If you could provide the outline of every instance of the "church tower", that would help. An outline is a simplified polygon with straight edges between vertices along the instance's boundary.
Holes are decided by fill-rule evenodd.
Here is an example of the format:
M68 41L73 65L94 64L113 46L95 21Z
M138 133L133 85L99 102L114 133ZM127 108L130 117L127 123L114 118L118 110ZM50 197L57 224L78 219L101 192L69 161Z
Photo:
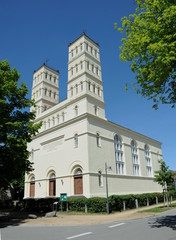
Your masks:
M100 117L105 118L104 102L103 89L103 85L101 73L101 66L99 50L99 44L95 42L84 33L80 37L73 42L69 44L69 53L68 70L67 99L76 99L85 94L88 100L88 105L92 105L87 107L87 112L93 114L97 115ZM93 112L88 110L93 109Z
M43 112L50 108L58 103L59 97L59 89L58 85L59 79L59 71L51 68L44 64L40 67L40 68L35 71L34 70L33 77L32 98L33 99L34 99L37 106L36 113L36 118L40 116L42 112ZM31 111L35 110L32 106Z

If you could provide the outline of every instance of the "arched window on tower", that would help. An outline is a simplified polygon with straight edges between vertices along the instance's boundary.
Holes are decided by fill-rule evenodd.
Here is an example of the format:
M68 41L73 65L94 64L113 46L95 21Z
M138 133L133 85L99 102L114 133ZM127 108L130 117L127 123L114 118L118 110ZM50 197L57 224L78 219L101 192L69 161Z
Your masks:
M135 141L133 139L131 142L132 159L133 165L133 173L135 176L139 176L139 162L137 149L137 145Z
M96 135L96 139L97 147L101 147L101 143L100 134L98 132Z
M151 164L150 153L148 145L145 145L144 148L145 153L146 167L147 176L151 177L152 175L152 169Z
M101 171L98 171L98 181L99 187L103 187L103 176Z
M115 135L114 140L115 154L116 166L116 170L117 174L122 175L124 174L124 160L122 147L122 143L121 138L117 135Z
M71 98L73 95L73 87L71 87L70 91L71 89Z
M75 134L74 137L74 144L75 148L78 148L78 134Z
M95 84L93 84L93 91L95 94L95 88L96 90Z
M78 94L78 85L76 84L75 86L76 90L76 94Z
M78 106L75 106L75 116L78 116Z
M81 91L83 91L83 82L81 80L80 84L81 88Z
M89 80L88 87L89 91L91 91L91 82Z

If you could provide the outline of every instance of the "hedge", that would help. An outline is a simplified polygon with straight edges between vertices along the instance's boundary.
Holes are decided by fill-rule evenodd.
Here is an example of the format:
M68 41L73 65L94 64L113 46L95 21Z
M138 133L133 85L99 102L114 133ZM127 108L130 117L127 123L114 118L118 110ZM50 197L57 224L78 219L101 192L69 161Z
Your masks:
M142 207L147 205L147 198L150 206L151 205L156 204L156 196L158 199L158 203L163 202L163 193L148 193L144 194L140 194L120 195L113 195L109 197L109 208L110 212L118 211L122 211L123 209L123 202L125 202L126 209L133 209L136 207L135 202L136 198L138 201L138 207ZM84 212L85 210L85 204L87 207L88 212L96 213L105 212L106 212L106 198L99 197L85 198L81 197L83 198L68 198L68 206L65 201L62 204L62 210L65 211L67 210L67 205L69 211L80 211ZM52 211L53 207L53 203L57 201L58 203L58 210L61 210L61 203L59 198L45 198L43 199L27 199L23 200L21 208L27 211L34 211L36 212L41 211L45 212L50 211Z

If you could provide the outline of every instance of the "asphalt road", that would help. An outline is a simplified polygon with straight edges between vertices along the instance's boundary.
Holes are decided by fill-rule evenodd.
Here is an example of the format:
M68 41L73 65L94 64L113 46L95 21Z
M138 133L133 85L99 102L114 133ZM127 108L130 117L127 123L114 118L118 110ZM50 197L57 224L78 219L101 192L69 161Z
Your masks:
M128 240L149 240L176 240L176 210L171 210L173 211L166 212L157 216L135 220L132 220L120 222L114 222L103 224L96 225L78 226L36 226L32 225L8 226L1 226L0 233L0 240L64 240L72 240L70 239L79 240Z

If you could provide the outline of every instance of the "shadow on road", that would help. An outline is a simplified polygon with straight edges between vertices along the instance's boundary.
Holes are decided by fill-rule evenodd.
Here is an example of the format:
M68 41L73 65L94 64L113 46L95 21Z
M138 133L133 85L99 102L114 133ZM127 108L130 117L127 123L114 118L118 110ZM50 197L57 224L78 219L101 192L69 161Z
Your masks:
M0 228L4 228L10 226L17 226L23 223L27 219L29 219L29 213L23 212L10 211L2 212L1 210L0 215ZM38 216L43 216L43 214L35 214Z
M158 228L167 227L173 229L171 230L176 230L176 215L171 215L169 216L164 216L156 218L154 222L150 222L149 224L151 228Z

